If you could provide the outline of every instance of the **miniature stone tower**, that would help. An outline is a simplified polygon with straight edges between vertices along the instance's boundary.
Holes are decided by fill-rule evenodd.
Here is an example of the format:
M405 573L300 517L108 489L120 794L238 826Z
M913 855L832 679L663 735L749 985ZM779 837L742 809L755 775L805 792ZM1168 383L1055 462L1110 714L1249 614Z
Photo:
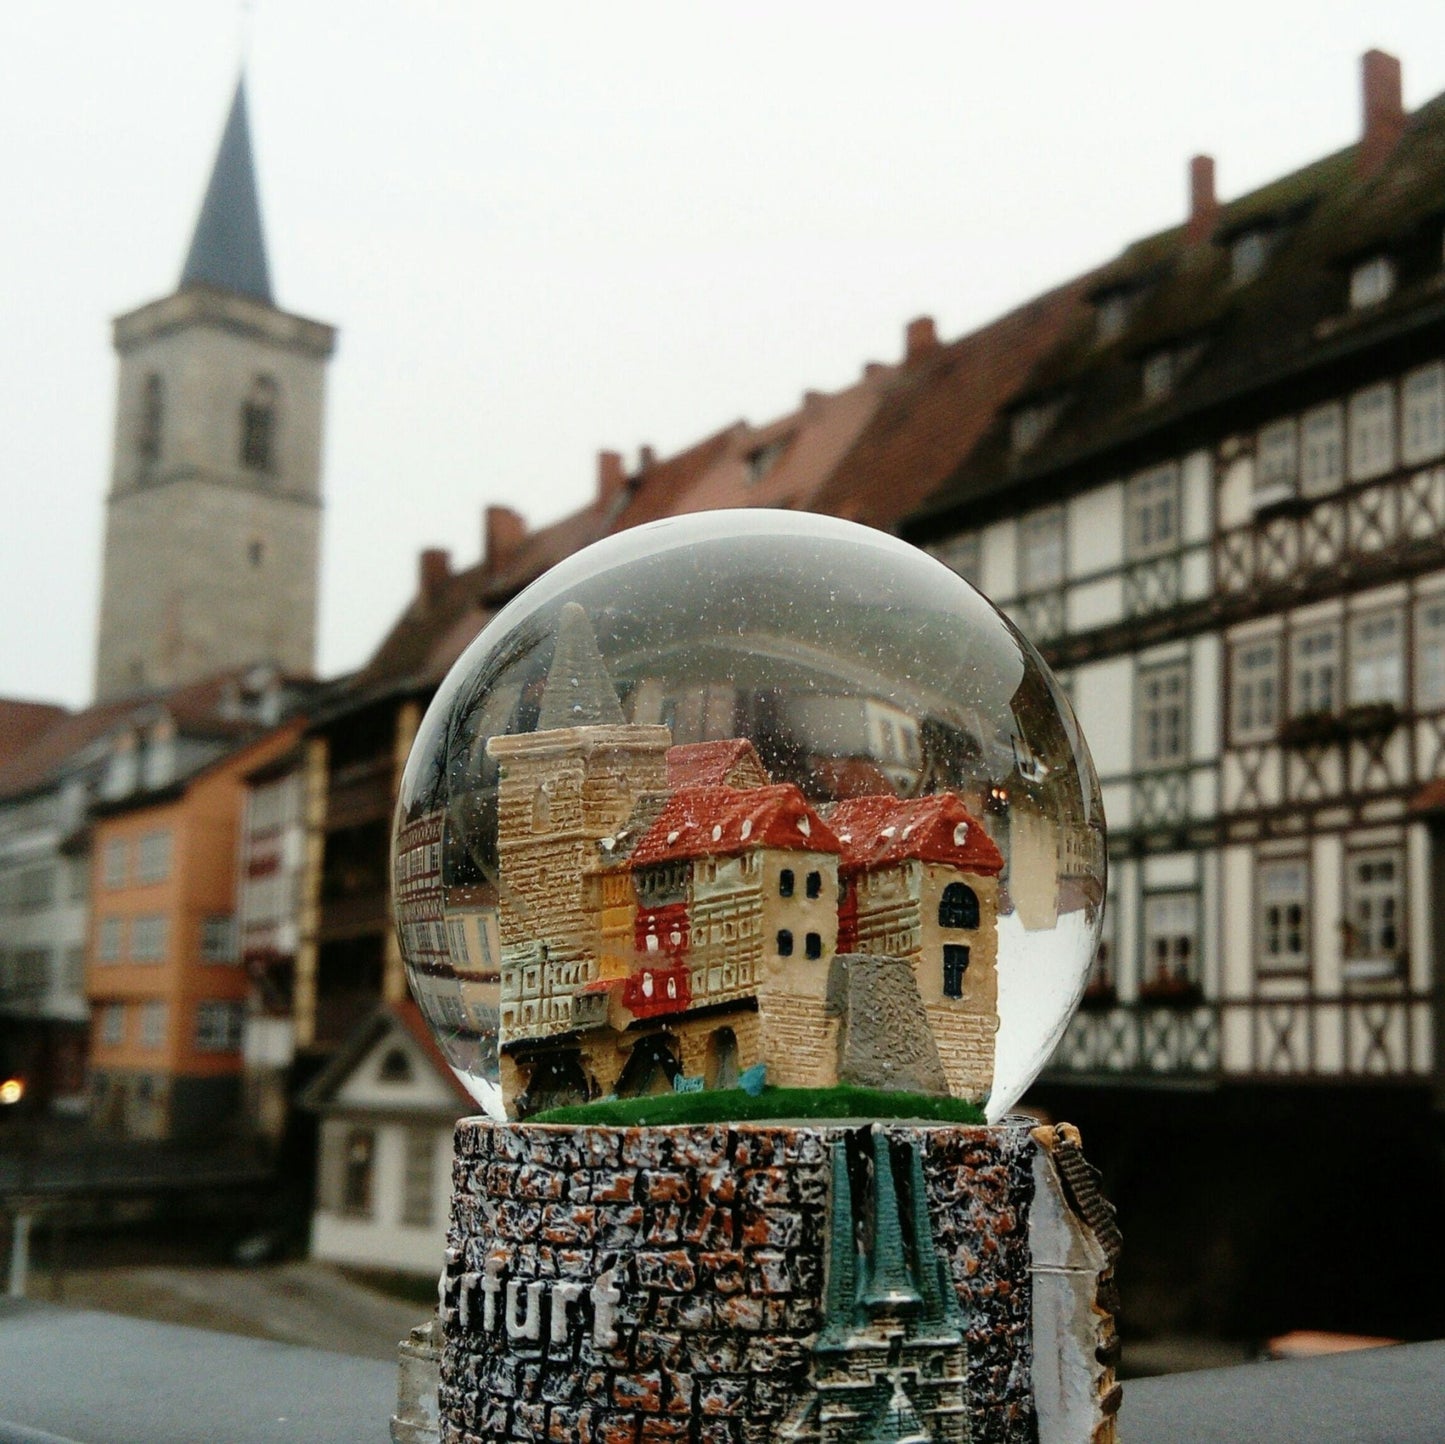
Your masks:
M297 674L313 668L321 497L320 481L325 364L334 347L334 328L281 310L274 304L260 215L242 79L238 84L177 292L115 319L114 342L120 361L95 681L98 700L191 680L223 668L268 659Z

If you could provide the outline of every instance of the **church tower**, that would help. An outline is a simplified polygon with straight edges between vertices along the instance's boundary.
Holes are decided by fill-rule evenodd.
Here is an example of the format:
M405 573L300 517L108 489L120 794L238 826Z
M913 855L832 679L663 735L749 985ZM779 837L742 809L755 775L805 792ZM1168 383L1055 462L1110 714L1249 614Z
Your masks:
M95 682L97 700L184 683L228 667L271 660L292 674L309 674L314 668L325 367L334 347L335 328L286 312L274 303L262 229L242 78L237 87L176 293L116 318L113 341L119 357L117 414L105 540Z

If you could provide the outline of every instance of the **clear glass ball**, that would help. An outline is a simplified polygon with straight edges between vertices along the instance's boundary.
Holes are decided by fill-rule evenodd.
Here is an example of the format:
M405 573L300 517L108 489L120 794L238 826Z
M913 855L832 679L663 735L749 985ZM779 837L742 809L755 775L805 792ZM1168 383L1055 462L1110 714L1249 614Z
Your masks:
M865 526L810 514L739 510L673 518L607 538L561 563L503 609L460 657L427 710L404 773L393 838L396 916L412 990L451 1066L488 1115L510 1119L616 1096L852 1087L971 1100L994 1121L1011 1108L1046 1061L1079 1001L1098 938L1105 879L1104 825L1097 778L1068 700L1035 650L982 595L922 551Z

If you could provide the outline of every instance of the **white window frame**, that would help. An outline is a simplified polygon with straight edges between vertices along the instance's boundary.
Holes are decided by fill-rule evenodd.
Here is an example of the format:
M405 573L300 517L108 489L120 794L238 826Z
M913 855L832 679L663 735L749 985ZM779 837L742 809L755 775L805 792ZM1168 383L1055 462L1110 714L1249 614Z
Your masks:
M1319 495L1338 488L1344 479L1344 408L1336 401L1306 412L1301 419L1301 445L1300 468L1301 491L1307 496Z
M1177 661L1139 669L1136 682L1136 766L1139 771L1158 771L1187 766L1189 758L1190 675L1187 658Z
M133 962L154 963L165 961L169 938L169 917L163 913L140 914L132 920L130 957Z
M1263 976L1293 975L1308 971L1310 963L1310 871L1307 857L1260 860L1257 866L1257 909L1255 939L1257 972Z
M238 1052L241 1048L244 1030L244 1003L237 1000L202 1000L196 1005L195 1020L195 1048L197 1052L208 1053Z
M1395 465L1395 431L1393 386L1388 382L1381 382L1364 389L1351 397L1349 404L1349 468L1352 481L1367 480L1388 473Z
M1418 600L1415 621L1415 689L1417 709L1423 711L1445 710L1445 593L1438 593Z
M1349 302L1352 310L1361 310L1382 303L1393 293L1395 286L1395 267L1392 259L1384 255L1375 255L1361 261L1354 266L1351 272L1349 287Z
M1399 610L1379 610L1353 617L1350 626L1348 697L1350 705L1389 704L1398 707L1403 705L1405 692L1405 643L1403 617Z
M1289 714L1293 717L1322 714L1333 714L1338 711L1341 699L1341 640L1339 624L1331 622L1299 630L1291 639Z
M1299 473L1298 427L1293 418L1271 423L1258 433L1254 492L1257 503L1262 504L1295 494Z
M1445 363L1436 362L1407 373L1401 385L1401 454L1404 465L1412 465L1439 458L1445 451Z
M171 862L171 832L168 827L147 832L139 838L136 850L136 882L144 884L153 884L166 881L170 874Z
M1349 853L1345 867L1346 956L1343 962L1343 975L1348 982L1382 981L1399 977L1405 936L1405 876L1403 848L1383 847Z
M1231 714L1233 739L1236 743L1272 740L1276 734L1281 714L1280 664L1282 651L1279 636L1236 641L1232 653L1231 678Z
M111 890L122 888L126 885L128 876L128 838L121 837L108 840L102 852L102 882L104 887Z
M1026 515L1019 522L1019 587L1021 594L1027 595L1058 588L1065 580L1067 547L1064 507L1052 506Z
M1163 985L1200 984L1199 941L1199 896L1192 888L1145 894L1143 920L1143 947L1140 984L1144 991Z
M1129 559L1145 559L1174 552L1181 545L1182 523L1182 501L1180 476L1177 464L1170 463L1147 470L1132 478L1126 488L1126 548Z

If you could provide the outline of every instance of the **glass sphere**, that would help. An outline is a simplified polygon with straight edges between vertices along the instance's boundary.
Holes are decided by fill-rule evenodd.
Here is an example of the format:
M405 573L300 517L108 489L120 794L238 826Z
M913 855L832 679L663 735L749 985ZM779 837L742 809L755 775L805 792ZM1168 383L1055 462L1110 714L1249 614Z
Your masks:
M487 1114L512 1119L610 1098L726 1092L791 1100L845 1087L968 1100L997 1120L1012 1107L1047 1059L1080 999L1097 940L1105 882L1104 828L1097 778L1068 701L1033 647L973 588L922 551L865 526L807 514L741 510L673 518L607 538L564 561L504 608L466 650L441 686L420 727L402 782L394 835L395 912L412 990L450 1064Z

